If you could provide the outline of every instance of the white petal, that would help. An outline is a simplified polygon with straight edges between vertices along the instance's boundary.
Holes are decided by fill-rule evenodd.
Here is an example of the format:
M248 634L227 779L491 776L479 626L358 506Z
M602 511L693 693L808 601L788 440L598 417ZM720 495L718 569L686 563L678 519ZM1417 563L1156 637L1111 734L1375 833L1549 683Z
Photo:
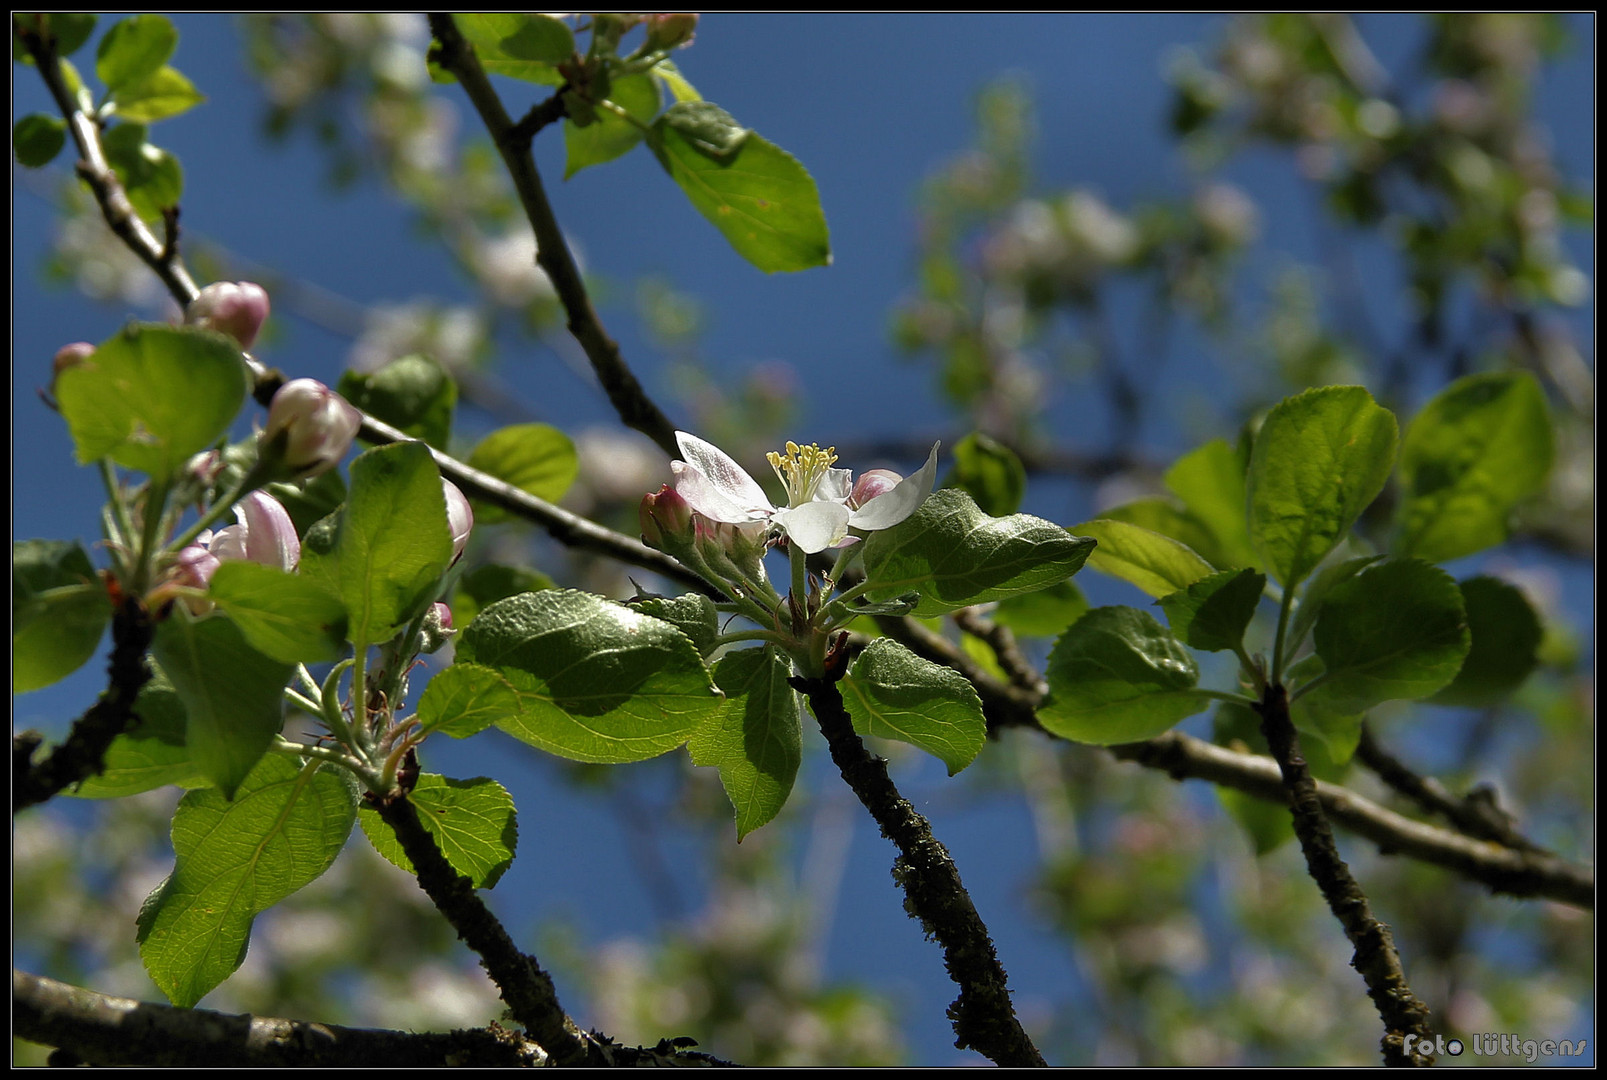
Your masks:
M772 505L761 487L740 465L714 445L679 430L676 434L677 442L687 463L695 467L700 473L726 496L746 509L771 509Z
M766 514L738 503L727 495L694 466L677 460L671 464L674 480L673 489L696 511L712 521L735 524L745 523Z
M885 529L904 521L924 502L934 487L939 443L935 443L926 462L918 472L908 477L883 494L870 500L850 517L849 524L855 528L870 531Z
M812 554L833 546L845 537L849 515L847 507L841 503L817 501L777 513L772 520L783 527L791 541L807 553Z
M818 501L827 501L844 502L850 493L852 476L851 471L844 469L829 468L818 484L813 498Z

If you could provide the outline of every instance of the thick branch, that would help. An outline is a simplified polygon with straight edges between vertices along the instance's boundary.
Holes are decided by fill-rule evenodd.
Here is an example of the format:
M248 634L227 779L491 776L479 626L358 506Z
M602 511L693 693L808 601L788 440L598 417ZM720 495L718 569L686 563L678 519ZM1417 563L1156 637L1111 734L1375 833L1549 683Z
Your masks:
M105 1066L126 1065L153 1067L335 1067L340 1068L533 1067L549 1061L539 1045L499 1026L442 1033L423 1033L351 1028L329 1024L186 1009L110 996L16 970L13 974L13 1035L40 1045L57 1047L76 1061ZM730 1062L679 1047L667 1039L654 1047L616 1046L599 1037L600 1064L615 1066L729 1066Z
M40 762L31 761L33 750L40 744L37 735L24 733L13 738L13 812L45 801L66 787L102 772L104 755L112 741L135 723L134 703L151 674L144 658L155 631L150 614L137 598L129 597L115 610L112 621L113 650L108 665L108 688L99 701L74 723L67 739Z
M1591 871L1527 843L1521 850L1485 842L1404 817L1343 786L1317 781L1317 796L1332 822L1375 843L1383 854L1397 854L1445 868L1508 896L1550 899L1587 910L1594 908L1595 883ZM1200 779L1281 804L1286 802L1278 767L1269 757L1233 751L1173 730L1144 742L1109 748L1118 759L1166 772L1175 779ZM960 671L974 684L982 701L990 733L1005 727L1028 727L1058 739L1043 729L1035 716L1039 697L997 681L957 647L913 620L879 617L878 624L884 631L925 658Z
M412 864L421 887L481 961L515 1018L559 1065L594 1064L592 1042L561 1009L552 980L535 958L523 953L474 890L470 880L454 871L418 817L415 807L402 791L385 798L367 797L369 803L392 828Z
M956 1032L956 1047L975 1049L999 1065L1042 1066L1046 1064L1014 1015L1005 974L984 924L971 901L948 851L932 836L929 824L899 793L888 775L885 761L869 752L854 730L836 683L828 679L792 679L793 685L807 696L834 760L846 781L900 853L894 864L894 877L906 893L906 909L920 920L924 930L942 946L949 975L960 988L960 996L947 1010Z
M549 203L531 151L532 135L552 117L539 111L518 124L513 123L475 55L449 14L430 14L430 28L440 46L438 57L441 66L456 76L478 112L505 163L535 235L538 265L547 273L568 317L568 328L585 351L614 408L626 425L647 435L671 457L679 457L674 426L647 395L596 315L583 281Z
M1419 1046L1434 1043L1427 1024L1429 1009L1409 988L1390 930L1372 914L1369 901L1338 852L1289 713L1288 695L1281 684L1272 684L1255 708L1261 718L1261 729L1280 768L1298 838L1311 875L1355 949L1351 963L1361 973L1386 1029L1381 1044L1386 1065L1432 1065L1434 1056L1412 1048L1405 1036L1414 1035Z

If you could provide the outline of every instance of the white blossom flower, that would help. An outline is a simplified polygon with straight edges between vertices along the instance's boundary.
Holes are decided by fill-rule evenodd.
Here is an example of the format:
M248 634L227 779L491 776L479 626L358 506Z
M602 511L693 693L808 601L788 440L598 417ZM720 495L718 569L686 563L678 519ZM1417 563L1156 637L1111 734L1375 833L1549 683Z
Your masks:
M786 505L773 505L755 480L737 463L717 447L685 432L677 432L677 441L685 460L672 463L675 491L700 514L714 521L738 525L763 520L808 554L849 542L849 530L874 531L888 528L908 518L931 492L935 479L938 444L934 444L926 462L918 472L887 487L885 481L896 475L879 469L881 482L857 493L868 498L856 498L850 470L832 468L837 459L833 449L787 442L785 456L772 452L767 458L787 491Z

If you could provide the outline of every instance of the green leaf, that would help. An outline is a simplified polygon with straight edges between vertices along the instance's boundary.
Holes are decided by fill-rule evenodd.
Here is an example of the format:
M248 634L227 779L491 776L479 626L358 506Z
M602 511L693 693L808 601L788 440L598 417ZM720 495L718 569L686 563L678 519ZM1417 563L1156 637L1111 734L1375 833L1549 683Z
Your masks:
M66 134L66 123L59 118L41 114L31 114L24 117L15 124L13 131L14 154L19 164L29 168L39 168L53 160L65 144Z
M720 231L738 254L765 273L801 270L830 264L829 233L813 178L795 158L757 134L741 128L725 114L727 123L713 122L710 103L677 102L654 123L648 141L665 170L681 188L696 209Z
M1206 443L1180 458L1167 471L1164 478L1165 485L1180 498L1191 515L1206 527L1213 539L1212 549L1220 554L1220 564L1204 547L1195 549L1223 568L1258 565L1251 545L1246 518L1246 463L1237 451L1224 440L1218 439ZM1187 543L1187 538L1168 533Z
M420 698L415 717L424 731L438 730L454 738L467 738L506 718L517 716L521 710L518 695L509 681L497 670L460 660L431 678Z
M1010 515L1018 510L1025 491L1026 471L1018 456L1007 446L980 432L973 432L959 441L952 450L956 466L944 483L944 487L961 487L969 493L984 512L996 517Z
M1381 489L1392 468L1397 444L1397 427L1392 413L1376 404L1364 387L1333 386L1310 390L1280 402L1269 413L1254 441L1248 480L1250 536L1269 573L1288 589L1297 586L1348 531Z
M1303 644L1318 615L1329 590L1379 560L1383 556L1371 555L1339 559L1330 557L1317 571L1299 599L1285 646L1285 655L1293 656Z
M1197 553L1215 568L1231 568L1232 562L1211 530L1191 512L1181 507L1171 498L1153 495L1101 511L1101 520L1117 521L1140 527L1175 540Z
M1537 665L1544 632L1538 616L1519 588L1493 577L1479 576L1460 582L1471 640L1468 655L1454 680L1430 699L1435 704L1485 708L1502 702L1524 682Z
M96 72L101 81L112 92L144 82L161 69L174 52L178 42L178 33L170 20L158 14L137 14L114 23L102 39L97 51Z
M922 659L891 638L878 638L862 652L840 683L843 698L858 733L908 743L942 760L952 777L972 762L984 744L987 730L980 700L970 682L953 670Z
M17 33L20 23L23 28L36 32L48 31L55 41L57 56L65 57L80 48L92 33L96 22L96 15L76 12L54 12L50 13L14 13L13 53L14 61L32 65L33 61Z
M229 338L209 331L153 324L132 324L100 346L90 358L59 373L55 386L56 399L72 435L79 464L90 464L105 456L122 466L165 478L176 472L192 455L214 444L227 429L245 400L246 378L238 346Z
M1294 726L1303 736L1302 749L1310 751L1313 739L1319 740L1327 758L1342 764L1350 761L1359 743L1366 712L1355 707L1343 685L1322 681L1290 703L1290 717ZM1318 655L1310 655L1290 667L1285 682L1297 688L1320 677L1325 672L1325 665Z
M1097 519L1071 527L1076 535L1091 537L1099 542L1088 558L1089 564L1099 571L1128 581L1155 598L1170 595L1212 574L1212 566L1186 545L1167 536L1124 522L1106 519Z
M252 648L239 628L219 614L195 621L177 607L159 626L151 651L171 681L184 706L188 718L186 744L195 766L229 798L265 753L283 725L283 694L293 671L293 665L276 661Z
M173 68L164 66L143 82L118 89L112 96L118 116L126 120L142 123L149 123L177 116L207 100L183 74Z
M176 857L174 871L142 907L137 924L140 953L150 977L175 1006L191 1007L235 971L245 959L253 918L324 874L344 846L355 816L356 792L349 774L329 766L303 765L283 755L268 755L245 779L232 803L216 788L186 793L175 813L171 834Z
M337 390L349 403L408 434L442 450L447 450L458 393L454 380L436 361L419 353L394 360L372 373L349 371L342 374Z
M548 502L558 502L569 489L578 474L578 456L570 438L555 427L537 422L504 427L489 434L475 447L467 462L470 467L486 472ZM511 516L501 508L476 499L473 505L477 521L483 524L509 520Z
M739 840L775 818L790 795L801 760L801 726L798 696L787 681L792 669L787 658L771 647L733 651L717 662L714 677L726 700L713 719L693 734L687 746L694 765L718 767L722 784L733 806Z
M548 15L502 12L496 13L458 14L453 17L464 36L472 46L488 74L503 75L543 85L559 86L565 81L556 64L569 59L574 50L573 35L566 24Z
M1401 471L1405 492L1399 511L1396 552L1435 562L1454 560L1506 541L1509 515L1520 502L1542 491L1554 460L1553 429L1544 393L1532 375L1521 372L1502 372L1469 376L1453 383L1428 403L1409 426L1402 446Z
M271 483L266 489L288 512L299 535L304 537L314 523L336 512L345 502L347 491L341 472L337 469L331 469L313 478L293 483Z
M651 69L650 74L663 83L670 90L677 103L697 102L702 100L698 92L680 72L672 61L662 60Z
M60 65L63 84L75 107L87 114L95 112L95 104L93 95L83 81L76 68L67 59L61 59Z
M678 747L723 707L709 673L691 640L670 624L587 593L570 590L548 590L516 596L484 608L457 641L457 658L499 669L519 692L521 715L501 721L497 726L533 746L573 760L608 763L644 760Z
M551 578L537 571L498 564L483 564L461 577L451 603L455 625L460 629L469 625L481 609L495 602L521 593L557 588Z
M413 442L375 448L360 455L350 466L351 490L341 516L335 550L340 594L350 616L349 637L357 648L384 641L434 599L451 557L451 539L447 524L445 500L439 472L426 446Z
M1248 568L1217 572L1159 600L1174 633L1189 646L1207 651L1233 650L1241 647L1243 636L1258 607L1266 582L1265 575Z
M122 183L137 213L146 222L160 221L164 209L178 205L183 192L183 172L177 157L146 142L146 129L141 123L120 123L105 134L103 144L108 162Z
M1129 607L1103 607L1090 610L1055 643L1045 670L1050 692L1037 714L1048 731L1080 742L1109 745L1148 739L1207 706L1208 699L1194 690L1199 674L1191 654L1148 613Z
M87 798L114 798L137 794L171 784L187 787L203 786L208 782L193 762L186 744L187 719L183 703L163 672L158 667L138 696L134 710L138 718L135 725L112 741L103 759L104 770L68 791L72 796Z
M705 658L714 651L719 630L719 615L709 598L700 594L690 593L675 597L655 597L631 602L633 606L647 614L670 623L683 633Z
M1417 559L1387 559L1374 564L1329 589L1313 631L1314 649L1324 662L1327 694L1336 707L1357 713L1385 700L1425 698L1451 683L1468 655L1470 638L1461 591L1448 573Z
M627 119L605 107L596 109L596 121L584 127L565 121L564 134L567 156L564 178L568 179L584 168L614 160L632 149L643 139L647 127L652 124L660 104L659 90L650 76L643 74L621 76L612 82L608 96L609 101L625 110L631 119Z
M469 878L474 889L491 889L513 861L517 840L516 810L511 795L493 779L456 780L424 772L407 798L414 804L423 827L434 837L447 861L455 871ZM358 809L358 820L366 836L383 857L406 872L413 873L413 867L392 830L378 812L365 804Z
M76 671L94 655L112 612L108 595L82 547L73 541L33 540L13 543L13 693L22 693L49 685Z
M1075 536L1051 522L1022 513L998 519L985 515L967 494L954 488L935 491L911 517L889 529L872 533L864 543L864 559L871 600L888 600L917 589L923 598L915 614L929 617L962 607L1041 589L1062 581L1080 568L1095 545L1093 539Z
M999 602L993 617L995 622L1012 630L1017 636L1034 637L1057 637L1089 610L1089 604L1076 584L1069 579L1036 592L1009 597Z
M339 657L344 642L348 615L341 599L314 580L254 562L233 560L219 566L209 584L208 597L226 612L253 648L273 659L288 663L330 661Z

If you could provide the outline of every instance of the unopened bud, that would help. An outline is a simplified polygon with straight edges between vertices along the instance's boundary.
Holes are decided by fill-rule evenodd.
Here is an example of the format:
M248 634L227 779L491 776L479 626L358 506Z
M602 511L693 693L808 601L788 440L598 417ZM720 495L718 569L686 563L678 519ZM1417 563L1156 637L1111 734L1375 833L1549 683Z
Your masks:
M433 654L445 645L455 634L450 608L445 602L435 602L425 615L420 631L419 652Z
M861 474L855 482L846 503L850 509L858 510L872 499L890 491L905 479L899 474L887 469L872 469Z
M269 313L270 307L268 295L262 287L250 282L231 283L221 282L206 286L186 308L186 322L223 333L235 339L242 349L250 349Z
M653 51L666 51L690 43L694 35L699 17L698 13L662 13L648 15L646 47Z
M293 478L311 477L328 470L343 458L361 426L361 414L339 395L316 380L302 378L284 383L272 400L260 444L264 460L277 454L283 475Z
M86 362L96 352L96 347L88 342L76 342L61 347L55 354L52 364L51 392L54 396L55 382L63 372Z
M442 482L446 505L447 519L452 538L453 558L454 563L462 556L474 523L472 511L468 500L461 490L443 477Z
M299 561L300 545L293 522L282 505L263 491L253 491L244 497L234 508L239 523L219 530L209 545L212 554L221 560L245 560L289 571L294 569Z
M674 550L684 550L692 536L693 511L691 507L681 495L668 485L663 485L658 493L650 493L644 496L639 511L643 542L650 547L674 554Z

